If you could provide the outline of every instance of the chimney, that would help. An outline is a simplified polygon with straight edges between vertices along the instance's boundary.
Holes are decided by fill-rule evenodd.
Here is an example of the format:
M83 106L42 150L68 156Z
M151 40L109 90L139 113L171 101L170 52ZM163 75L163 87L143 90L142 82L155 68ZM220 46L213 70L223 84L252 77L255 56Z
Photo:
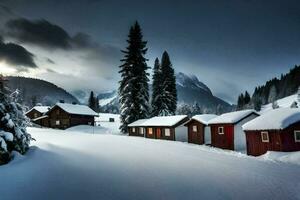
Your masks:
M76 102L72 102L73 106L74 105L78 104Z
M65 103L65 101L63 100L58 101L61 103Z

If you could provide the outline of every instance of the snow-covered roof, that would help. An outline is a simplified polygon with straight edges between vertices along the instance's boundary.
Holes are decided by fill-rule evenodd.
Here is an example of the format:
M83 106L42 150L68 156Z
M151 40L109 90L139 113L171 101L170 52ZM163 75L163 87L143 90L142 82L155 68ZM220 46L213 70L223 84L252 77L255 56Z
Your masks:
M134 122L129 124L128 127L142 126L145 121L149 119L140 119Z
M258 113L254 110L240 110L242 111L237 111L233 112L225 113L215 118L211 119L208 123L209 124L234 124L238 122L249 115L251 115L253 113L258 115Z
M85 115L94 116L98 116L98 114L92 110L92 109L85 105L72 104L66 103L58 103L56 104L50 109L52 109L56 106L60 107L62 109L66 112L70 114Z
M45 112L49 111L50 107L48 106L34 106L33 108L26 112L27 113L31 112L32 110L36 110L41 113L47 113Z
M187 118L187 115L176 115L172 116L167 116L153 117L149 119L147 119L137 120L137 121L130 124L129 123L129 127L136 126L166 126L168 127L176 125L178 123L183 120Z
M270 111L246 123L242 126L244 131L245 130L279 130L284 129L293 124L300 121L300 109L298 108L279 108Z
M203 124L207 125L210 120L217 117L217 115L213 114L202 114L200 115L196 115L191 118L191 120L195 120Z

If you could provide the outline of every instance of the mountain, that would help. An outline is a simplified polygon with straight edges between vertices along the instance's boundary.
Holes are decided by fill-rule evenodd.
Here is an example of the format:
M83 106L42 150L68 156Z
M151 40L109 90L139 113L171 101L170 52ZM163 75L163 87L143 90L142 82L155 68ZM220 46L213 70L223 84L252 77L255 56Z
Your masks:
M19 77L9 76L8 78L7 76L8 82L8 86L11 91L15 91L17 88L20 92L20 98L22 99L22 103L27 106L30 107L34 106L36 103L40 103L44 105L52 105L61 100L64 100L65 102L72 103L72 102L79 103L79 101L72 95L63 89L59 87L52 83L43 80L23 77Z
M232 110L232 106L228 103L221 99L213 95L211 91L208 86L201 82L199 80L195 75L187 75L183 73L179 72L181 73L176 74L176 82L178 98L178 104L185 104L192 105L196 103L198 103L201 108L206 110L206 112L210 112L213 113L217 112L217 107L222 110L219 112L224 112Z
M118 95L117 91L112 91L110 92L102 93L98 94L98 96L100 108L102 112L113 113L119 113L119 108Z
M232 110L232 106L223 100L219 98L214 96L211 90L194 75L187 75L181 72L176 75L176 84L178 95L178 106L187 104L191 106L197 102L199 106L207 112L213 113L220 112L226 112ZM118 107L118 99L117 101L118 96L116 91L108 93L101 93L98 95L99 101L100 106L105 109L103 111L111 109L115 111ZM219 111L216 110L219 109Z

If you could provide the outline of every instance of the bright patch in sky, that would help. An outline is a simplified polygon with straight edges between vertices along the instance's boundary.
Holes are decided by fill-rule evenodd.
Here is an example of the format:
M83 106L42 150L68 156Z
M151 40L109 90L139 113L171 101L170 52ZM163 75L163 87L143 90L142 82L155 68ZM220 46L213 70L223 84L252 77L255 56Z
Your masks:
M10 75L16 73L17 70L15 68L11 67L9 67L6 63L2 61L1 63L0 61L0 73L4 75Z

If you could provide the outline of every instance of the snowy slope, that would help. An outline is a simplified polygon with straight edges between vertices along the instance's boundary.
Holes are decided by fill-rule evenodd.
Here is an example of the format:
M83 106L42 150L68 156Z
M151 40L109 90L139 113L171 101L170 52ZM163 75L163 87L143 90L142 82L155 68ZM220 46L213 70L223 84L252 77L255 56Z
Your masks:
M291 105L294 101L298 102L298 105L300 105L300 103L297 99L297 94L289 96L288 96L284 98L280 99L277 100L277 102L279 106L279 107L283 108L287 108L291 106ZM260 113L264 113L269 111L272 110L272 103L268 103L270 104L263 105L261 108L261 109Z
M36 140L26 156L19 156L8 165L0 166L0 190L1 200L22 200L27 199L36 200L70 199L74 200L81 199L108 199L112 200L127 199L173 199L215 199L219 200L236 199L250 200L255 199L279 200L286 199L299 200L300 181L298 176L300 169L297 165L275 162L263 159L249 157L243 154L215 149L209 147L178 142L155 140L135 137L101 134L97 135L85 134L58 130L30 128L29 131Z
M117 97L117 95L107 98L101 99L99 99L99 104L100 106L104 106L113 102Z

